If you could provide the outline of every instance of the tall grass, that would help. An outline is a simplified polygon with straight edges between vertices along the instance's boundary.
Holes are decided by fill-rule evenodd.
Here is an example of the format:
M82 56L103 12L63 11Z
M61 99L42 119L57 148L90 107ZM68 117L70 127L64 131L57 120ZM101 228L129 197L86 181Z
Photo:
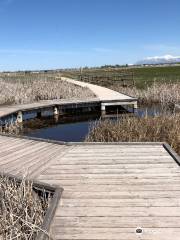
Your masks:
M20 77L16 76L6 77L0 77L0 104L13 104L30 103L41 100L64 99L85 99L95 97L93 93L89 89L81 87L53 77L40 76L38 77L29 76L29 77L25 75Z
M150 142L167 142L176 150L179 155L180 153L180 113L175 115L165 115L153 117L149 117L139 118L132 117L130 118L126 117L116 121L110 120L102 120L97 122L92 126L86 139L86 141L91 142Z
M168 84L167 83L161 84L154 83L154 84L150 86L145 89L139 89L135 87L129 88L125 88L119 85L114 85L108 86L112 89L131 96L136 97L138 98L140 103L145 104L147 104L160 103L163 107L168 106L174 106L174 104L180 102L180 83Z
M45 213L48 207L49 200L44 197L41 197L35 193L32 186L32 182L27 182L26 183L24 179L20 184L14 179L9 179L8 177L0 176L0 235L0 239L5 240L12 240L16 239L23 240L34 240L40 230L41 231L40 227L43 221Z
M135 97L137 97L142 104L148 104L159 103L164 106L167 105L173 106L175 102L176 103L180 102L180 66L162 67L158 67L150 67L128 68L125 69L125 74L132 71L134 72L135 86L129 87L123 87L121 82L114 80L109 80L101 78L100 80L96 79L96 84L99 85L105 86L119 92ZM110 69L87 69L83 71L83 73L91 76L99 74L107 76L122 74L124 70L120 68ZM78 77L79 72L75 71L70 71L63 73L67 76L74 77L74 78Z

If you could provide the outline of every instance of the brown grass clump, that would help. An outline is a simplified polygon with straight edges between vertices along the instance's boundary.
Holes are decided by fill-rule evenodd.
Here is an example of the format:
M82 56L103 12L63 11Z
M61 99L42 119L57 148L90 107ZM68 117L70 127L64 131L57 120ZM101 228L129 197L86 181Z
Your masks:
M38 196L34 191L31 182L27 182L26 183L24 179L20 184L14 179L9 179L8 177L0 176L0 239L7 240L11 240L15 239L22 240L34 240L40 230L41 231L40 227L43 221L44 216L48 205L48 200L43 197Z
M49 77L38 75L40 76L26 76L21 77L15 76L7 77L0 77L0 104L13 104L30 103L35 102L41 100L64 99L85 99L95 97L93 93L89 89L78 86L61 80L54 77Z
M116 91L135 97L137 97L142 104L148 104L159 103L164 106L172 106L176 103L180 102L180 83L169 84L163 83L165 84L159 84L155 83L151 86L149 86L145 89L139 89L135 87L129 88L131 87L125 88L119 85L111 85L110 88Z
M150 142L168 142L174 149L180 155L180 114L175 115L165 115L153 117L135 118L136 117L128 118L123 118L117 121L109 120L100 121L91 127L89 134L86 139L86 141L91 142Z

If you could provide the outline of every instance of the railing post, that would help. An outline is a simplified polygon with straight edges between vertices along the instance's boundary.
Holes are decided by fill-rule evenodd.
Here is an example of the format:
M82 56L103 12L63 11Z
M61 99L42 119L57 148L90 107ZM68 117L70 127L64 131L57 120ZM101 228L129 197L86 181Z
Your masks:
M133 106L133 112L135 113L136 112L138 107L137 102L135 102Z
M16 118L17 123L22 123L23 121L23 116L22 111L18 111L17 116L17 120Z

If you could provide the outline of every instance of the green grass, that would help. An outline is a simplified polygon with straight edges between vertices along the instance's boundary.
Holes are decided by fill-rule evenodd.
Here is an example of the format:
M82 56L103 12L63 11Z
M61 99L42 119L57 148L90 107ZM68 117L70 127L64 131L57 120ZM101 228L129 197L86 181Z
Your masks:
M180 83L180 66L164 66L162 67L156 66L152 67L124 68L106 68L100 69L102 68L94 69L87 69L83 70L83 74L94 75L113 75L124 72L129 73L133 72L134 74L135 84L137 88L147 88L145 87L150 86L154 83ZM67 71L64 73L66 76L78 78L77 77L80 73L80 71L71 71L67 72ZM104 86L108 87L108 85L116 84L117 83L111 81L104 83L100 82L97 82L97 84L106 85Z
M139 88L145 88L146 85L151 86L154 82L159 83L180 83L180 66L171 66L167 67L167 66L165 67L149 67L137 68L133 69L134 74L135 78L136 86Z

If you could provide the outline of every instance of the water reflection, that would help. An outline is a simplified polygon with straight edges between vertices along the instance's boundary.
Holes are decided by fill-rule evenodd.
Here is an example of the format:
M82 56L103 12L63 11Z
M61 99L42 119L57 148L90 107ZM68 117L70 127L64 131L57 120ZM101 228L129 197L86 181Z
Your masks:
M100 115L99 114L95 114L91 115L87 114L86 115L76 116L69 116L49 117L43 117L40 119L36 119L24 122L23 126L24 130L24 135L33 137L42 138L61 141L65 141L69 142L70 141L75 142L84 141L85 138L88 132L90 125L95 121L100 119Z
M93 123L101 118L100 114L99 112L95 112L91 114L88 113L64 116L59 116L55 117L44 114L40 119L35 118L35 120L30 118L35 116L27 115L25 119L30 119L32 120L28 120L23 123L23 135L40 138L42 138L61 141L65 141L70 142L68 141L77 142L83 141L88 133L90 127ZM164 110L160 105L153 105L150 107L139 107L133 115L141 117L146 116L152 116L161 115ZM116 120L125 115L122 115L122 109L118 109L118 111L113 112L111 108L111 110L106 117L114 120ZM123 114L127 114L127 111L123 110ZM171 110L167 110L168 112ZM132 112L131 115L132 117Z

